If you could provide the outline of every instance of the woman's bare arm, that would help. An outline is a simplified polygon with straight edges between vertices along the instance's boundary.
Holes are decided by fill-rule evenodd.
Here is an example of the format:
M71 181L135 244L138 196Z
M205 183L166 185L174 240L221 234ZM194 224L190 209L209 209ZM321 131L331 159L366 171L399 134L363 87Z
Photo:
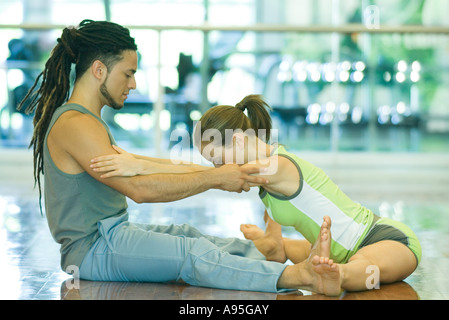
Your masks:
M174 163L170 160L153 158L141 156L129 153L122 149L116 146L111 146L119 153L98 157L91 160L91 167L95 172L102 173L101 177L104 178L117 177L115 176L129 177L139 175L145 175L163 173L188 173L206 171L213 168L209 167L192 164L185 164L183 165Z
M244 166L259 165L265 167L264 173L258 174L253 174L256 176L265 177L270 182L262 187L272 193L283 195L288 197L296 193L300 186L300 176L297 167L287 158L275 155L266 159L248 163Z

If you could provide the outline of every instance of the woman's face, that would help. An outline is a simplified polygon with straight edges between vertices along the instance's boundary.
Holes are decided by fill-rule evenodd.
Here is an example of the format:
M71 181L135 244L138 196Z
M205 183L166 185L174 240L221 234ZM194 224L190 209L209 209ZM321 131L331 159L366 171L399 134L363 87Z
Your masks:
M200 151L203 157L208 161L212 163L217 168L223 165L228 164L235 164L242 165L246 163L246 158L243 152L238 150L236 147L235 142L227 146L225 145L217 145L212 142L205 145L204 144Z
M214 164L215 167L219 167L225 164L232 164L243 165L249 162L257 159L256 153L257 149L256 143L259 139L238 133L233 135L232 142L224 145L213 142L203 142L200 152L204 158Z

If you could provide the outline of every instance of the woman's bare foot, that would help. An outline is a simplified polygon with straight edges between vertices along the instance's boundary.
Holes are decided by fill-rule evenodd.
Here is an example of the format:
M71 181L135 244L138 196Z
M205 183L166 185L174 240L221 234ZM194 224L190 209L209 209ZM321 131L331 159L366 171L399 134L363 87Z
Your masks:
M323 257L330 257L330 250L332 237L331 236L331 220L329 216L325 216L323 219L323 223L321 227L319 237L318 235L317 240L313 246L310 254L309 259L316 257L314 256Z
M341 286L342 272L339 265L329 258L331 246L331 234L330 230L331 226L331 218L325 215L319 234L308 259L287 269L285 273L286 277L290 275L292 279L296 280L299 285L299 289L303 289L330 296L338 296L341 294L342 290Z
M277 223L270 218L266 212L265 213L264 219L266 223L266 230L265 232L257 226L249 224L243 224L239 227L246 239L253 241L257 249L265 256L268 261L274 261L282 263L286 262L287 258L284 251L282 236L282 227Z
M317 292L329 296L339 296L342 291L341 285L342 281L342 277L341 270L339 264L333 262L333 260L326 257L321 257L315 256L312 260L313 269L319 277Z

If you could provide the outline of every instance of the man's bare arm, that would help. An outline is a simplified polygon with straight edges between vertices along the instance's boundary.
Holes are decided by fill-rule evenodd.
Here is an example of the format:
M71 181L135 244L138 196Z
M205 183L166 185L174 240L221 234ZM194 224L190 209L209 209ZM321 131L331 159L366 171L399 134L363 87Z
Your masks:
M252 176L252 174L260 172L257 166L242 168L236 165L231 165L206 171L183 174L155 174L146 176L124 177L114 177L107 179L101 179L101 173L95 171L90 167L91 160L102 155L117 153L112 147L106 131L98 121L90 116L81 115L73 118L65 124L64 129L65 133L61 135L62 143L64 150L71 155L80 166L94 178L127 196L138 203L151 202L165 202L174 201L198 194L210 189L220 189L232 192L250 191L248 183L261 185L267 183L265 178Z

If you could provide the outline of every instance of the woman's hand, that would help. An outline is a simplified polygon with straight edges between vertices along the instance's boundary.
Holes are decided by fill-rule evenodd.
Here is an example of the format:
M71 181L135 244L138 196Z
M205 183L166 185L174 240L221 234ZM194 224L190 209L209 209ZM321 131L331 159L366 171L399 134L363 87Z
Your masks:
M229 164L227 165L223 165L211 172L218 182L218 189L231 192L236 192L240 193L243 191L247 192L251 190L249 189L254 186L264 186L270 182L265 178L260 176L255 176L261 172L265 172L266 168L256 164L243 166L239 166L235 164Z
M125 177L130 177L135 176L141 174L144 170L144 165L142 160L136 159L133 155L118 147L114 145L112 147L119 153L105 156L98 157L92 160L91 161L91 168L96 172L105 172L105 174L101 175L101 178L107 178L120 176Z

